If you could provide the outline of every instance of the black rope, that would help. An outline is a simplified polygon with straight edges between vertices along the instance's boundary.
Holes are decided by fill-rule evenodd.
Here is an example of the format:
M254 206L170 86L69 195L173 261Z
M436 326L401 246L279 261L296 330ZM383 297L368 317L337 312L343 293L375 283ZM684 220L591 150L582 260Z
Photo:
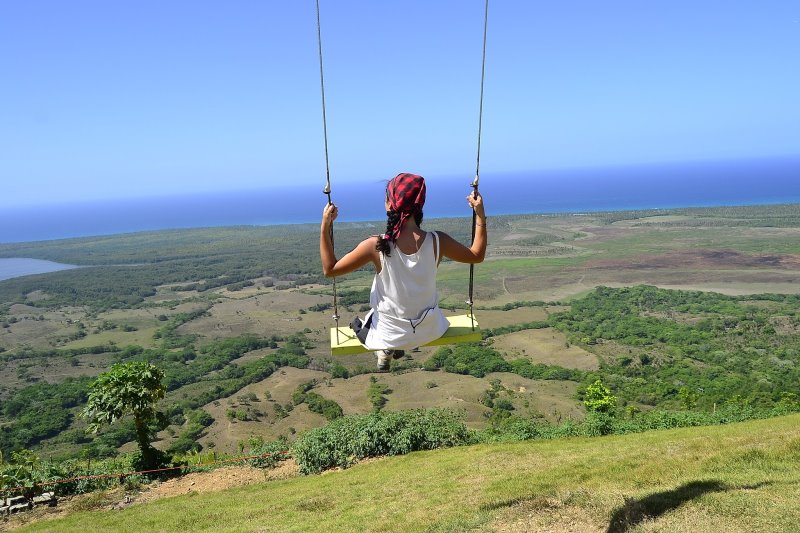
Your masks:
M326 111L324 82L323 63L322 45L320 15L319 0L316 0L317 32L318 40L319 62L323 125L326 174L326 185L322 193L327 195L328 205L332 205L331 195L330 176ZM336 324L337 345L339 342L339 320L336 277L334 275L333 280L333 297L334 313L333 318ZM331 246L334 247L334 240L333 223L331 223L330 234Z
M477 198L480 172L480 160L482 125L485 74L486 52L487 33L488 25L488 14L489 0L485 0L483 43L481 70L480 101L479 110L478 133L476 168L475 177L471 185L473 189L473 198ZM466 303L469 305L472 330L475 330L473 293L474 283L474 264L471 262L469 277L469 296ZM474 243L476 233L477 221L477 215L473 209L472 218L472 243Z

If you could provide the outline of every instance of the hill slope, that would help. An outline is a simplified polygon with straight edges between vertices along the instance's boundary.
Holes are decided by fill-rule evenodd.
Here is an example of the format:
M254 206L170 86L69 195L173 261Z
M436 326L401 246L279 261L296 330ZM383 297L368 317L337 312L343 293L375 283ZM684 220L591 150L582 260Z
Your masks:
M344 471L272 482L204 495L192 494L129 507L125 510L77 513L61 520L33 524L29 531L82 531L91 530L138 531L509 531L798 531L800 514L800 414L726 426L681 429L632 435L474 446L414 454L368 462Z

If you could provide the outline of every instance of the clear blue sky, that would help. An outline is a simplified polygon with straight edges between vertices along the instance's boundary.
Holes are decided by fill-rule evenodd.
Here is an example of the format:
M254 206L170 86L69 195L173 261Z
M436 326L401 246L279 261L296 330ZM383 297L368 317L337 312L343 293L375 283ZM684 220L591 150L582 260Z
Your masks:
M154 196L194 191L243 190L297 183L325 182L314 2L310 0L167 1L9 0L0 5L0 208L106 198ZM548 2L493 0L490 6L482 174L507 171L800 154L800 4L796 1L582 1ZM475 166L483 0L419 1L321 0L332 181L381 180L406 170L430 176L472 175Z

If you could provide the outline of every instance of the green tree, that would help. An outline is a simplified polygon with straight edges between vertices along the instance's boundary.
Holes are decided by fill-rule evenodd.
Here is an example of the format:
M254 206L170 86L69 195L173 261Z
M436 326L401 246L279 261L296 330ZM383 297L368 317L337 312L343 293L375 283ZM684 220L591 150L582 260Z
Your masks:
M688 387L682 387L679 391L678 395L681 405L684 410L689 410L693 409L697 406L698 400L698 395L690 390Z
M83 415L89 422L89 431L96 432L100 426L112 423L128 415L133 416L137 443L141 451L143 462L148 465L152 464L157 455L156 450L149 444L152 434L151 425L157 419L156 403L165 396L165 388L162 383L164 372L149 362L137 361L113 365L109 371L99 375L95 381L90 384L87 404L83 411Z
M583 403L589 412L610 413L616 408L617 403L617 399L603 383L599 379L587 387Z

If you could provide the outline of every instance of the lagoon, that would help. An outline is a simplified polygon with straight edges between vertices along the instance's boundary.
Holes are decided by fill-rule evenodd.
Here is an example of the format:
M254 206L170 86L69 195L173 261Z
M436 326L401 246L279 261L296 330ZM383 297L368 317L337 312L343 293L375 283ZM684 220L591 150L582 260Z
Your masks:
M0 281L23 276L54 272L78 267L74 265L63 264L51 261L28 258L0 258Z

